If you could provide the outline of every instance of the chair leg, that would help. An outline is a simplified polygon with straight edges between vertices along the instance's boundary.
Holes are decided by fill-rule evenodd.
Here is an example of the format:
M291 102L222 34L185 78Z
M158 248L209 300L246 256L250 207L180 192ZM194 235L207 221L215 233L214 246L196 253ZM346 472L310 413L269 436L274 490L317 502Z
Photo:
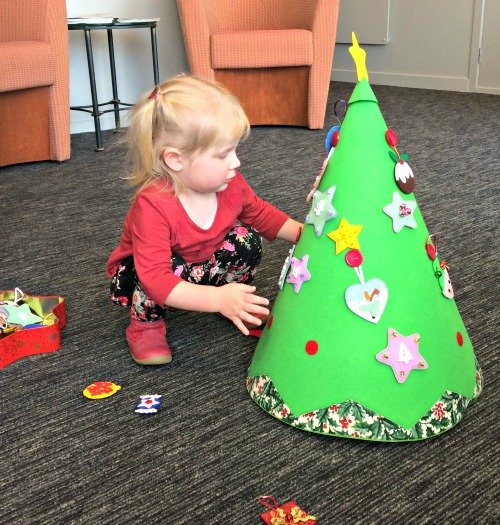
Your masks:
M255 69L220 69L215 71L215 78L229 89L240 101L252 125L277 125L308 126L308 107L309 67L305 66L295 67L259 68Z
M20 163L37 161L50 159L49 130L49 87L40 87L16 91L4 92L0 93L0 135L2 143L0 149L0 166Z

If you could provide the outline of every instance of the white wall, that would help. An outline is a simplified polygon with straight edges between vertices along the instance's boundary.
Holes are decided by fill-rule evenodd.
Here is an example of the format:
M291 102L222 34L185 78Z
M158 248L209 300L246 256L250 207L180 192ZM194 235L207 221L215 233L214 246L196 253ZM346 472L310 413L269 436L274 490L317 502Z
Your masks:
M371 83L380 84L462 91L471 91L470 72L471 54L477 52L478 44L473 38L477 0L391 0L389 12L389 43L382 45L364 45L367 55L367 67ZM349 44L336 44L332 80L355 82L356 79L354 64L348 52ZM360 21L357 38L362 41L363 24L371 24L371 21L359 13ZM341 0L339 19L340 26L344 18L341 12L349 10L348 0Z
M160 81L187 69L182 33L175 0L67 0L68 17L99 14L124 18L160 18L157 29ZM113 34L115 52L119 98L125 102L134 103L143 92L153 88L154 83L149 29L115 30ZM70 62L70 105L86 105L91 103L89 80L84 37L83 31L73 30L69 32ZM112 97L106 30L98 30L91 32L99 102L109 101ZM94 130L93 116L79 111L71 111L71 133L76 133ZM102 129L110 129L114 127L114 117L111 112L102 116L100 120ZM126 121L126 110L121 113L122 121Z
M483 1L495 2L499 0L389 0L389 43L382 45L363 45L367 53L367 67L372 84L380 84L463 91L481 91L475 87ZM145 18L160 17L157 30L160 74L162 80L187 69L187 65L176 0L67 0L68 16L77 16L100 13L123 18ZM153 80L149 29L117 30L114 34L119 94L121 101L134 103L141 93L153 87ZM90 104L90 90L83 32L70 30L70 93L71 105ZM99 100L106 101L112 98L106 35L106 31L94 31L93 45ZM349 45L337 43L332 73L332 80L355 82L356 78L354 64L348 52ZM93 119L89 114L71 111L71 133L94 131ZM387 0L340 0L339 27L344 21L343 11L366 2L370 7L377 2L387 3ZM371 28L376 19L360 9L358 39L363 42L363 27ZM113 114L106 114L101 119L102 129L114 128ZM500 50L490 49L490 56L498 58ZM127 112L121 112L124 121Z

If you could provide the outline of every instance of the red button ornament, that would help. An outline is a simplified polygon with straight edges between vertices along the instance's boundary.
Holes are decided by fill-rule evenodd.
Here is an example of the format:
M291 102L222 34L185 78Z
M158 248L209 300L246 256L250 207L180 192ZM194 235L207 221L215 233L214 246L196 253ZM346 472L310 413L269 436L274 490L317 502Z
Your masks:
M456 339L459 346L462 347L463 343L463 337L461 333L462 332L457 331L456 335Z
M352 249L347 252L347 253L345 257L345 262L346 260L347 265L353 268L359 267L362 263L363 261L363 257L360 251L356 249Z
M332 141L333 147L336 147L339 141L340 135L338 130L336 130L333 132Z

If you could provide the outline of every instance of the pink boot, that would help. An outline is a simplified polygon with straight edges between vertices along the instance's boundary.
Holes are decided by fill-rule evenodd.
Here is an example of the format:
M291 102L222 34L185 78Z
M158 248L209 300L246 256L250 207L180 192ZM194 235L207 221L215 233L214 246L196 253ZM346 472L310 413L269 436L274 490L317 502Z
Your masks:
M166 328L164 319L152 322L145 322L132 319L126 330L126 337L132 359L137 363L143 365L157 365L170 363L172 359L172 354L166 339Z

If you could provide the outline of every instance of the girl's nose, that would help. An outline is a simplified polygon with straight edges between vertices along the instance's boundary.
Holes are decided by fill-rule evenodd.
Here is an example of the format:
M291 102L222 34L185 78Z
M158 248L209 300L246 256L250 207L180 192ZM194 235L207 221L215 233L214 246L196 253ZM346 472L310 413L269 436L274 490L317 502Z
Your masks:
M237 169L241 164L239 158L235 154L234 157L231 163L230 168L231 169Z

